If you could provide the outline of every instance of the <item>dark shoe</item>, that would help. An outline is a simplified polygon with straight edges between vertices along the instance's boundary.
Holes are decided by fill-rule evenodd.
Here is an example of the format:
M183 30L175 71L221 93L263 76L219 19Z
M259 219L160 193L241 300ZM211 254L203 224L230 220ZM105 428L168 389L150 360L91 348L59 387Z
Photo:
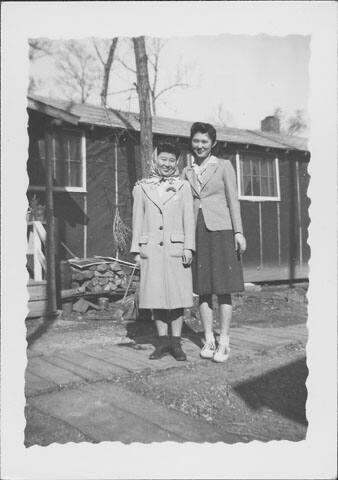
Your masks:
M186 355L182 349L181 345L181 341L180 337L172 337L171 340L171 352L174 357L177 361L186 361L187 359Z
M169 340L168 336L159 336L158 339L158 344L155 348L155 349L149 357L150 360L160 359L168 353L169 353L170 349Z

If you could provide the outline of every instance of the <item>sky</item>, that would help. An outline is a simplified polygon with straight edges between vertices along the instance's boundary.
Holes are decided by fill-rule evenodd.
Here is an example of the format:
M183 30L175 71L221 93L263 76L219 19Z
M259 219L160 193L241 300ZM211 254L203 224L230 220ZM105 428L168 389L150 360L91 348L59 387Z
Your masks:
M164 88L175 81L179 64L183 73L183 80L189 87L172 89L162 96L157 105L157 115L194 121L207 121L218 123L218 110L222 109L222 118L228 125L240 128L259 129L261 120L267 115L271 115L276 107L280 107L287 118L300 109L307 111L309 92L309 76L308 67L310 55L310 37L297 35L281 36L258 35L254 36L225 34L214 36L198 36L167 39L160 58L159 89ZM38 93L56 97L61 96L60 90L53 86L53 78L58 74L51 58L42 58L31 65L31 72L35 77L43 80L44 85ZM115 61L111 74L110 91L115 92L128 88L136 78ZM138 111L138 102L136 94L132 100L128 99L129 93L109 96L109 107L120 109ZM119 39L117 54L129 65L133 66L133 53L130 47L132 43L127 39ZM98 91L87 100L91 103L99 103Z

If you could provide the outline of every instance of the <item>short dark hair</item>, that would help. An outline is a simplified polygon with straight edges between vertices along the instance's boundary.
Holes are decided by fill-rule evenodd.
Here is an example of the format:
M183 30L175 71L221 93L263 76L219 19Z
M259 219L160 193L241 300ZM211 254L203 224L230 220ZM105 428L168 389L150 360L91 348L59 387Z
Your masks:
M179 155L179 151L178 146L172 143L168 142L162 142L157 145L157 154L164 152L174 154L177 159Z
M213 144L215 143L216 139L216 131L214 127L211 124L207 123L199 122L195 122L191 127L190 137L190 141L192 140L193 136L197 133L199 133L208 134Z

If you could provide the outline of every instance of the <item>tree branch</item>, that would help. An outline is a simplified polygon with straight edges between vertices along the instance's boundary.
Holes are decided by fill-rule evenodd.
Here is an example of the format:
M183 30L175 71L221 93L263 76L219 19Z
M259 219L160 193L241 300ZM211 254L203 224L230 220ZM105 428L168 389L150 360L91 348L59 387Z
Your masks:
M103 66L105 65L105 63L101 54L95 41L95 39L92 39L97 55Z
M135 74L136 74L136 70L131 67L124 62L124 61L119 58L117 58L117 61L122 64L125 68Z
M159 92L156 94L155 99L156 99L164 93L174 88L179 87L187 87L191 86L187 83L180 83L178 82L163 89Z
M136 88L134 87L132 88L126 89L114 92L110 92L106 95L115 95L123 93L131 92L132 91L136 91Z
M33 39L29 39L28 42L30 48L29 57L30 60L35 60L43 57L52 54L52 45L50 41L46 40Z

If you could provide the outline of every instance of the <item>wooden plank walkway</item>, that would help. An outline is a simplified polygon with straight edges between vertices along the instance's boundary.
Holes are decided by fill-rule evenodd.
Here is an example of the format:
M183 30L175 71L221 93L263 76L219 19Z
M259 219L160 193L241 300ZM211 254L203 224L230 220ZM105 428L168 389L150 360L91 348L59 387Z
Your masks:
M28 352L28 362L26 372L26 396L31 397L57 389L61 386L94 382L148 369L155 370L161 370L171 368L179 368L187 364L187 362L178 362L170 355L156 361L147 359L153 348L149 338L149 343L143 343L136 349L126 345L91 345L75 350L65 350L49 355L42 355L37 352ZM307 329L305 324L289 326L264 328L252 326L232 327L231 338L232 358L241 355L254 355L261 350L267 350L291 344L306 344L307 338ZM204 362L199 355L200 347L187 338L183 338L183 347L190 363Z
M66 390L47 394L30 399L30 405L39 411L75 428L94 442L107 441L118 441L126 443L137 442L145 443L166 441L185 442L221 442L234 443L242 440L241 436L232 432L221 432L209 424L203 419L195 419L183 413L169 409L134 392L130 392L114 384L100 383L99 385L91 384L83 385L75 390Z

